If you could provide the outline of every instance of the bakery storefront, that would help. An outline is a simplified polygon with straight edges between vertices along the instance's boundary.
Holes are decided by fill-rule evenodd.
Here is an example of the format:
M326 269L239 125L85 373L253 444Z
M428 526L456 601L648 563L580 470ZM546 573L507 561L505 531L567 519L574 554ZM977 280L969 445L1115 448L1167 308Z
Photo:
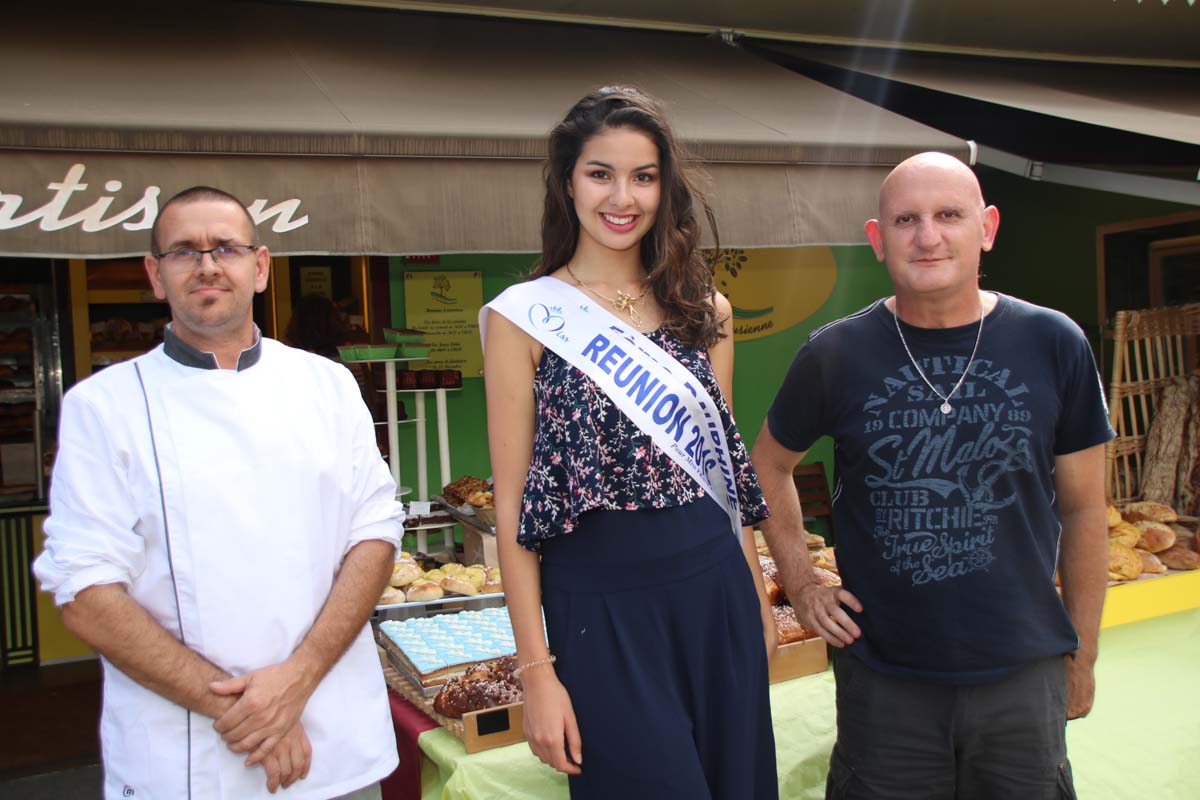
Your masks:
M404 765L384 795L410 798L415 790L453 798L566 797L566 780L535 760L521 740L521 706L510 692L484 698L443 687L472 664L504 684L503 656L513 651L488 516L488 461L475 312L532 266L539 244L545 134L577 97L600 83L633 82L663 99L681 136L704 166L721 233L716 280L735 305L738 408L743 430L756 431L792 354L810 331L886 293L886 277L863 242L861 223L874 214L878 186L891 167L913 153L937 148L970 159L971 145L761 60L715 38L300 5L244 3L188 15L188 5L133 22L94 13L87 36L60 32L50 12L31 11L13 23L13 46L0 53L0 66L19 65L27 84L0 86L0 503L5 606L3 669L17 669L90 656L62 627L50 599L37 591L27 568L39 549L60 395L78 379L156 345L169 312L149 294L140 269L152 222L163 200L193 184L217 185L245 200L273 257L271 284L256 302L255 319L267 335L284 338L294 308L306 294L323 294L344 310L362 336L345 358L363 365L378 388L380 440L409 502L415 526L376 618ZM819 796L834 732L832 681L824 645L797 631L771 667L782 796ZM1200 618L1171 619L1117 629L1129 639L1111 652L1150 652L1174 664L1163 643L1199 642ZM836 581L836 554L817 536L811 543L826 580ZM460 311L461 320L437 328L427 307L433 296ZM1124 659L1117 679L1134 683L1144 664ZM467 652L430 646L467 636L478 646ZM415 340L388 341L385 330L421 329ZM1098 748L1115 732L1095 729ZM222 43L216 60L203 43Z

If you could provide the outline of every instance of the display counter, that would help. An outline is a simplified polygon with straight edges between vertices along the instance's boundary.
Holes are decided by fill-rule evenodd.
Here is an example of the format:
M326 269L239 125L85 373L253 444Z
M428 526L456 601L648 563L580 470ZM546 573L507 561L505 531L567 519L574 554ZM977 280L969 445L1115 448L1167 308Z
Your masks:
M1200 737L1200 712L1194 698L1200 661L1200 611L1195 609L1102 630L1097 675L1097 703L1090 716L1068 724L1068 746L1079 797L1112 800L1179 799L1200 796L1200 778L1193 766ZM467 756L461 741L442 728L420 732L416 740L421 753L421 795L428 800L501 800L505 798L568 798L566 778L538 761L524 742ZM770 687L781 798L822 798L829 755L835 736L834 682L831 670ZM636 709L630 709L630 724L636 724Z

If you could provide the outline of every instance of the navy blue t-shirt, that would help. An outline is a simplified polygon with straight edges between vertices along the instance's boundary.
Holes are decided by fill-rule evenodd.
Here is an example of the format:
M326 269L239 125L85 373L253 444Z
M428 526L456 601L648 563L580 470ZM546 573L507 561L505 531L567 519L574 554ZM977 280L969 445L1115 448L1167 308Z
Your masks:
M834 518L839 568L846 588L861 600L864 613L850 612L864 632L851 651L874 669L898 676L957 683L992 681L1036 659L1073 652L1079 641L1053 581L1061 530L1053 483L1054 458L1105 442L1113 436L1093 355L1081 329L1063 314L999 294L996 307L986 316L978 353L947 414L939 411L942 401L917 374L897 335L894 317L882 301L815 331L796 356L767 417L772 435L786 448L803 452L824 434L835 440ZM945 396L966 367L977 335L977 323L946 329L923 329L900 323L912 353L937 389Z

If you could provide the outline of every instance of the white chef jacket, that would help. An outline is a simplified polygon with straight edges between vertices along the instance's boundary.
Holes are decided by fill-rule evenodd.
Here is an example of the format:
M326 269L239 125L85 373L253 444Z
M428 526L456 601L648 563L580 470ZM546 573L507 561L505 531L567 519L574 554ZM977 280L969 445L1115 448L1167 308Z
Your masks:
M88 586L119 582L167 630L225 671L237 675L285 660L302 640L320 612L346 553L361 540L382 539L397 545L403 519L392 478L377 449L372 421L350 372L337 363L263 338L243 355L238 371L193 366L203 355L168 334L170 355L161 346L131 362L115 365L76 385L65 397L61 414L59 448L53 475L45 551L33 566L45 590L62 606ZM269 798L263 767L243 767L244 755L233 754L212 727L213 719L188 711L139 685L106 661L101 729L107 799L157 800ZM321 800L345 794L389 775L398 762L385 685L368 625L361 632L310 697L301 719L314 751L309 776L275 797ZM135 363L146 385L144 397Z

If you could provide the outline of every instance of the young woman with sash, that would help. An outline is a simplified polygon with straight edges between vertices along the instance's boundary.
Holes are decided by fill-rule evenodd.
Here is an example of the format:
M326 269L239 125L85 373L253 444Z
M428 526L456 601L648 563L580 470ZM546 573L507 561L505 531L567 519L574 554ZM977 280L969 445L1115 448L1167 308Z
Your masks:
M618 797L767 799L778 797L768 693L767 661L775 645L775 631L749 527L769 514L731 413L733 346L730 304L714 290L712 272L700 249L701 218L714 219L690 178L658 103L634 88L608 86L580 100L549 136L542 257L529 281L510 288L481 312L499 550L525 698L525 733L538 758L568 775L573 799Z

